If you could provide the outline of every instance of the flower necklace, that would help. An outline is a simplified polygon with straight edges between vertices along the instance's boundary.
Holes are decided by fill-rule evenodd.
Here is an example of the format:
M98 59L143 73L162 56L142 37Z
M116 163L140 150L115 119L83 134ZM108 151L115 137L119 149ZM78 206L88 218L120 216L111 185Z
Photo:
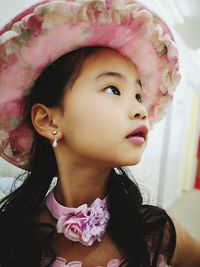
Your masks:
M107 227L110 216L107 207L107 196L102 200L98 198L88 207L88 205L84 204L76 208L72 208L66 207L58 203L54 195L54 191L51 191L48 195L46 199L46 205L49 210L54 217L58 219L57 224L57 233L63 233L65 237L72 241L78 241L84 245L91 246L96 240L100 242L102 236L105 232Z

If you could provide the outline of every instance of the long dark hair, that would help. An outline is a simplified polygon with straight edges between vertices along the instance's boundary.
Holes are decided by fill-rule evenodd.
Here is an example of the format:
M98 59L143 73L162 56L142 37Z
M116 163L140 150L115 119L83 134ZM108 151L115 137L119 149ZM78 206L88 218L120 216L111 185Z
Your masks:
M23 122L34 132L34 139L30 154L29 172L17 177L24 180L21 186L5 197L0 203L0 267L31 267L50 266L56 257L55 253L48 245L55 232L53 225L37 222L37 216L43 202L50 186L53 177L57 175L57 165L56 160L52 146L48 140L37 133L34 129L31 119L31 109L34 103L41 103L49 107L62 106L62 100L66 91L75 80L79 73L84 60L101 49L101 47L84 47L66 54L61 57L48 66L42 73L35 82L30 91L24 98L24 110L25 118ZM159 208L148 205L143 205L143 199L137 184L125 168L112 169L108 180L109 200L109 209L111 218L108 226L108 230L112 239L125 256L125 263L130 267L142 267L157 266L160 254L165 257L166 261L170 261L175 245L175 237L173 225L165 211Z

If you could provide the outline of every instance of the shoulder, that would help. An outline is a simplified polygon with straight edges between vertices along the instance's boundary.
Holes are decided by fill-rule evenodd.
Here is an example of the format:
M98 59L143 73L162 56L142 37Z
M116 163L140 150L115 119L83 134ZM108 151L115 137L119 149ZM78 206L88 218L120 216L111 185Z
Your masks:
M145 234L151 255L152 259L152 266L157 266L156 264L160 263L161 258L163 263L161 264L170 265L175 250L176 244L176 235L175 226L173 222L165 210L159 207L150 205L144 205L143 208L142 213L144 224L146 234Z
M143 216L145 220L145 226L147 230L147 240L152 256L153 266L157 266L156 264L160 262L160 259L168 265L175 267L200 267L200 241L197 240L190 235L175 219L170 217L165 210L155 206L145 205L143 209Z
M174 225L175 225L176 235L176 246L174 254L172 260L172 266L177 267L189 267L187 266L194 267L199 267L200 265L200 241L199 241L194 238L177 222L173 219Z

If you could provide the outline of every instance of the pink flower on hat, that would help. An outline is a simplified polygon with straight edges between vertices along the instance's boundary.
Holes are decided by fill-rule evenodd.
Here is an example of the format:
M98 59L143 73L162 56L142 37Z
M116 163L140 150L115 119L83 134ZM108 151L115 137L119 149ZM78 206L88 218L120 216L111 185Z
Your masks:
M32 14L29 15L22 19L22 23L23 27L30 30L33 35L39 35L41 32L41 27L43 19L39 16Z
M23 150L23 148L24 146L29 147L31 143L31 141L29 137L30 135L31 130L25 127L26 126L22 126L17 129L12 131L9 133L9 137L11 141L10 142L11 149L13 154L15 155L20 154ZM16 138L19 137L21 138ZM23 152L22 155L23 157Z

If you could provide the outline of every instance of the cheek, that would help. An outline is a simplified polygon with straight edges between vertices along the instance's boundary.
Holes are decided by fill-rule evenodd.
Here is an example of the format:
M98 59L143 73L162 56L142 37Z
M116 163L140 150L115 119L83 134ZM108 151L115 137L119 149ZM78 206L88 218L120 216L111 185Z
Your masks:
M65 132L67 137L72 138L71 142L81 145L85 145L86 146L91 145L94 147L104 145L106 145L106 140L112 138L113 142L115 140L112 136L119 135L120 138L119 129L119 118L120 114L119 109L115 109L106 101L100 101L94 98L90 97L90 101L83 98L75 102L71 101L70 105L66 111L65 122Z
M105 132L106 129L109 130L107 123L109 120L107 112L106 112L96 105L93 105L89 104L91 105L86 105L79 107L76 108L76 110L71 110L67 117L68 118L66 122L67 126L68 124L74 132L74 134L79 133L85 138L86 137L95 137L99 133Z
M107 101L98 94L92 94L88 95L86 94L81 96L76 94L70 101L70 108L69 106L67 113L66 111L66 116L77 128L81 128L84 130L89 127L88 131L93 128L100 127L98 126L103 127L105 123L106 124L109 119L109 117L112 122L113 120L113 115L111 112L108 101Z

